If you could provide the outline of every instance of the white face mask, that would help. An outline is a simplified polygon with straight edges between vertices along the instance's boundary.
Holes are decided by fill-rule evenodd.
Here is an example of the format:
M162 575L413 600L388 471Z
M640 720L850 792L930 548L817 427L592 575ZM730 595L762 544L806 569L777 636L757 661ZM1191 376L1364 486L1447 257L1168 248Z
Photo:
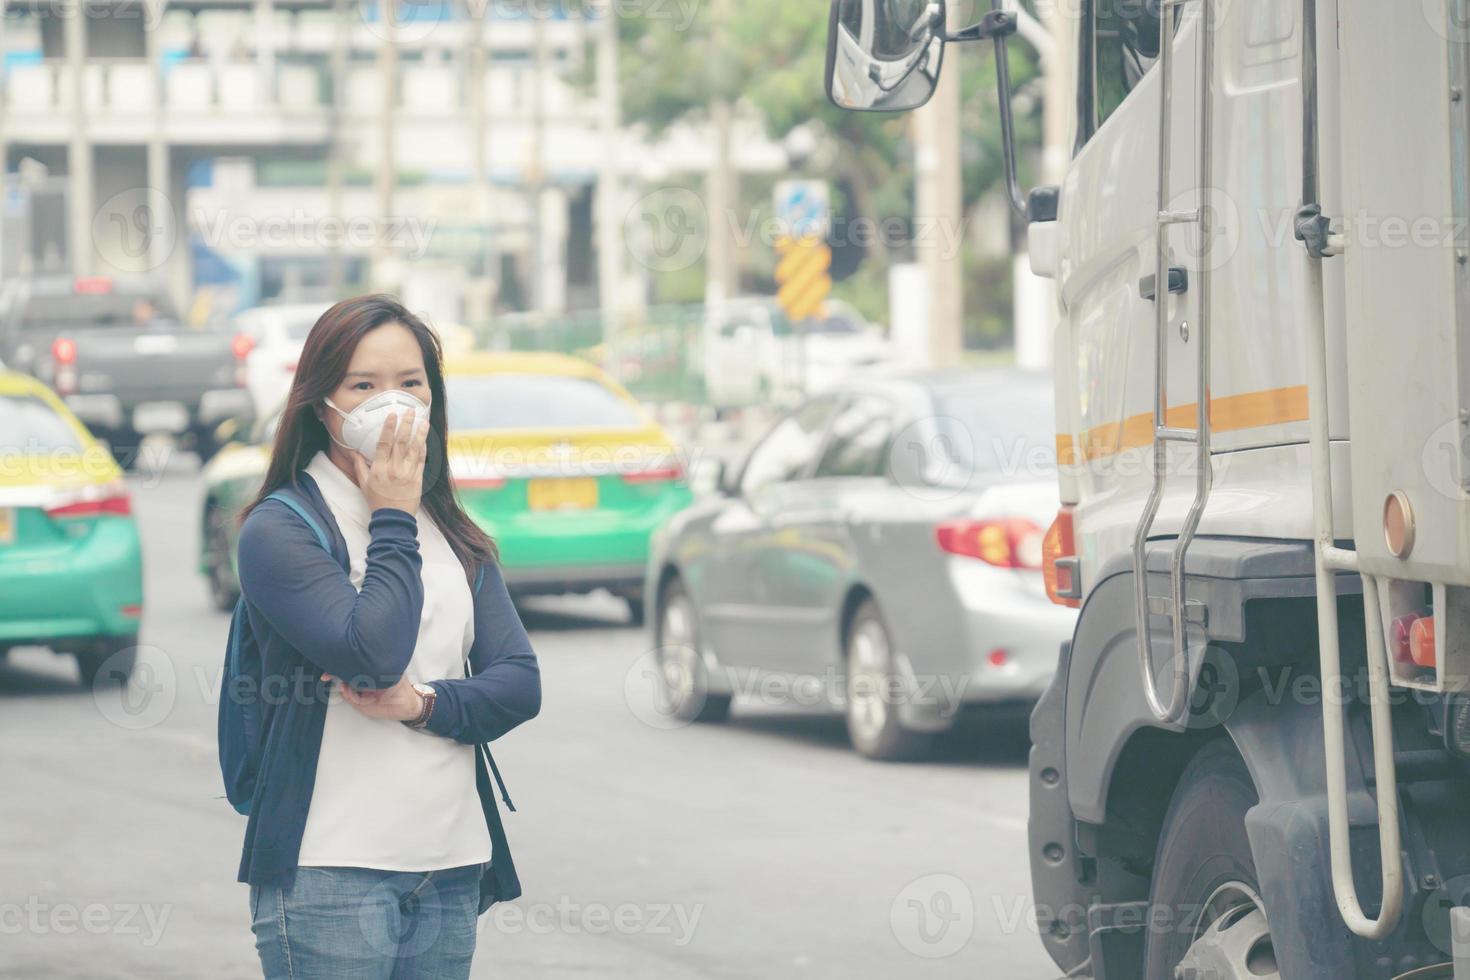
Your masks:
M358 452L369 461L373 460L383 427L389 414L396 414L401 422L412 410L416 423L428 417L428 406L418 398L401 389L391 389L368 398L350 412L344 412L326 398L324 403L343 418L341 440L332 435L333 441L344 448Z

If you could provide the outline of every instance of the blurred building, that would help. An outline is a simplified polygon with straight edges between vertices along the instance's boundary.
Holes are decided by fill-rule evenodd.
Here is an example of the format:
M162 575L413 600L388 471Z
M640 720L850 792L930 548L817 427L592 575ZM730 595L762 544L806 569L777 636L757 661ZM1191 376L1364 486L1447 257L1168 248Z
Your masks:
M600 27L579 5L511 0L414 0L386 18L378 3L349 0L69 0L68 4L2 0L6 13L0 47L0 153L7 175L31 159L66 182L65 274L164 275L180 301L204 317L265 300L314 298L372 286L400 290L440 317L475 321L494 309L557 312L600 305L599 283L618 282L617 303L646 291L646 271L624 253L599 275L597 233L599 187L632 202L646 181L706 169L709 141L684 130L651 145L607 121L618 115L594 80ZM781 149L753 132L739 142L741 170L776 170L786 163Z

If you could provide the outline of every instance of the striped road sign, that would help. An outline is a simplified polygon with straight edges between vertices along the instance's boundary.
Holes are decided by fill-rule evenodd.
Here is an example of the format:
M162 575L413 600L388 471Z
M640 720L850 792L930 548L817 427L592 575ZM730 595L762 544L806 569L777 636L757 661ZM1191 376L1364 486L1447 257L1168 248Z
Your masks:
M777 300L789 318L794 322L805 320L819 311L831 290L832 282L828 273L831 262L831 249L820 237L812 236L801 238L782 237L777 240L776 247L779 258L775 273L778 286Z

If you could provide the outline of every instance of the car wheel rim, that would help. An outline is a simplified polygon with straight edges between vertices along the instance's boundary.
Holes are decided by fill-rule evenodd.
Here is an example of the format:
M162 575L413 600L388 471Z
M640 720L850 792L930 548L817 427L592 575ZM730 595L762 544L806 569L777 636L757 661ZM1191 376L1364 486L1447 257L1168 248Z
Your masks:
M1175 972L1177 976L1209 976L1227 980L1279 980L1279 972L1263 903L1257 893L1245 883L1232 881L1217 887L1205 903L1193 931L1191 944Z
M696 699L696 684L697 657L691 611L686 601L680 598L666 604L661 632L660 661L660 676L670 701L670 707L676 711L683 709Z
M889 674L889 653L886 635L876 623L869 621L861 624L854 632L850 642L848 676L848 714L854 738L866 744L876 741L887 723L888 706L883 696Z

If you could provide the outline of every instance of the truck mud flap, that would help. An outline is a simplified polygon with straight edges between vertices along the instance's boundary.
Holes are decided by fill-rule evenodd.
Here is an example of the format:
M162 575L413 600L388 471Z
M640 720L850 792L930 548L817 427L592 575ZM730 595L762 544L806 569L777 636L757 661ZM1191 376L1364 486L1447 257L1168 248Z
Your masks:
M1071 652L1070 641L1060 646L1058 670L1032 712L1030 723L1031 748L1029 758L1030 816L1028 822L1028 838L1036 921L1042 942L1055 962L1069 972L1089 959L1087 897L1081 886L1074 818L1068 801L1065 753L1066 684Z

